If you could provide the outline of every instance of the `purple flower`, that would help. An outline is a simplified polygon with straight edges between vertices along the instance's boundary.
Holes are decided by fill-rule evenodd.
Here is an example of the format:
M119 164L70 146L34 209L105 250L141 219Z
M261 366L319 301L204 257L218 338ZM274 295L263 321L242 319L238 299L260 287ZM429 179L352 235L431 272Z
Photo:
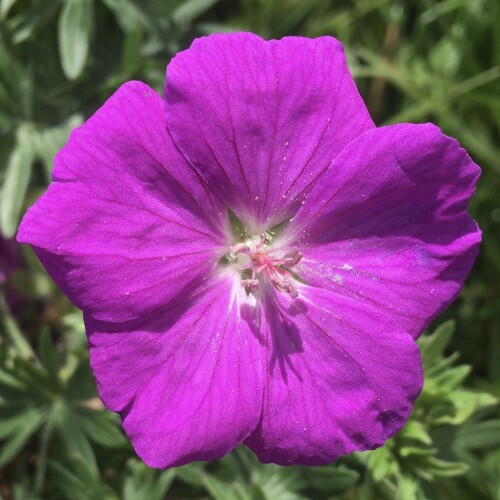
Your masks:
M189 50L179 53L168 66L164 100L140 81L124 84L72 137L56 158L52 185L27 213L19 230L19 241L31 244L49 273L74 303L84 311L92 366L105 407L120 413L125 431L144 462L157 468L219 458L243 442L265 463L318 465L353 451L376 448L402 427L422 386L421 360L414 339L457 295L478 251L481 231L465 211L480 170L457 143L430 124L375 127L349 74L341 44L332 38L307 39L294 37L266 42L253 34L242 33L197 39Z

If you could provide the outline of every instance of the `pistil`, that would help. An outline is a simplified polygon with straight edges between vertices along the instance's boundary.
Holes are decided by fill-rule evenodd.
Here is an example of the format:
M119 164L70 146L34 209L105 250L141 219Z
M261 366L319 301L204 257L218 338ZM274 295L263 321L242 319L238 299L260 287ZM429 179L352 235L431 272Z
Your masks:
M298 294L293 274L289 271L298 264L302 257L302 253L295 247L292 249L281 258L272 258L269 254L265 244L266 240L266 235L262 234L257 242L250 240L230 247L230 251L234 254L239 254L246 255L249 260L245 263L241 263L240 268L242 271L251 270L251 277L241 280L242 286L248 291L252 291L258 289L260 285L259 277L266 275L270 280L273 286L281 292L289 293L292 298L296 298Z

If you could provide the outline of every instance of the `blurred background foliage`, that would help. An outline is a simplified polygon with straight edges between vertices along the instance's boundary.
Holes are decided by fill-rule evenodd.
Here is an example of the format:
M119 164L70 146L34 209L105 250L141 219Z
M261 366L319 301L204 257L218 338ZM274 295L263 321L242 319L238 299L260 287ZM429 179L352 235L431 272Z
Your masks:
M421 0L414 2L399 0L0 0L0 231L0 495L3 499L161 499L166 498L273 499L500 499L500 215L500 2L496 0ZM48 186L54 155L66 141L71 130L92 114L121 83L132 78L144 81L161 92L166 64L176 52L188 47L193 38L210 33L250 29L268 39L294 34L307 36L334 35L345 44L352 72L376 123L432 121L461 142L484 171L470 209L484 233L481 255L459 298L419 342L424 357L425 385L409 423L380 450L350 455L329 466L309 468L262 465L243 447L219 461L156 472L141 463L124 437L116 416L103 410L90 372L82 317L60 293L28 248L19 248L12 240L23 212Z

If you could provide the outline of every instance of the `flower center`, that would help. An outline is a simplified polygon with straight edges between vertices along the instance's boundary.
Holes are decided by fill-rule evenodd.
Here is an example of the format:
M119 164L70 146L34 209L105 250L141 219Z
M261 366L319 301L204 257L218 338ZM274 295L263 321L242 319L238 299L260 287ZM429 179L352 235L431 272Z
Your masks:
M233 262L235 262L242 275L241 284L248 291L257 290L261 285L261 281L267 277L275 288L281 292L289 293L293 299L298 296L294 276L290 270L301 260L302 254L297 248L293 248L287 253L281 257L277 258L272 256L273 251L266 244L266 233L230 247Z

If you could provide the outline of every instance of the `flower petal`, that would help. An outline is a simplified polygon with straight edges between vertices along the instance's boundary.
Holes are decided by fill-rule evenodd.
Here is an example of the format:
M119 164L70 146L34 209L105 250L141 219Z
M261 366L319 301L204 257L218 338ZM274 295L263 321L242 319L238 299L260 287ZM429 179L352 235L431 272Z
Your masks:
M76 305L99 320L124 321L139 317L166 303L182 291L186 294L215 264L217 259L213 250L223 239L216 226L223 227L219 214L222 210L206 191L196 175L177 151L165 130L162 99L150 88L139 82L131 82L121 87L89 121L73 133L68 143L56 157L53 181L46 194L28 211L19 230L18 241L33 245L38 256L56 282Z
M299 205L317 177L326 170L334 157L355 137L374 126L349 72L341 44L332 37L324 37L313 40L297 37L266 41L250 33L237 33L211 36L195 40L191 48L176 55L168 66L165 90L167 124L174 141L190 163L241 219L260 228L282 222L293 206Z
M245 442L263 462L273 462L283 465L297 464L316 465L328 463L347 453L378 447L402 427L409 415L422 386L422 371L419 350L409 335L373 307L335 293L300 285L298 299L291 300L282 294L267 294L261 328L267 359L263 354L264 372L264 399L262 419L256 430Z
M316 187L305 204L295 217L284 238L297 240L304 256L296 271L309 284L342 293L375 306L402 325L414 338L456 297L476 258L481 237L479 228L466 212L467 202L473 193L480 170L456 141L444 135L435 126L406 124L386 127L367 132L348 145L324 177L329 180Z
M191 305L181 300L160 314L148 318L126 331L120 326L87 319L86 324L89 337L91 363L97 382L100 396L108 409L120 412L125 430L140 457L150 466L160 468L182 465L195 460L213 460L221 457L243 441L256 426L260 417L262 401L262 376L258 341L245 322L240 319L239 310L246 297L244 290L223 278L212 278L203 290L198 291Z

